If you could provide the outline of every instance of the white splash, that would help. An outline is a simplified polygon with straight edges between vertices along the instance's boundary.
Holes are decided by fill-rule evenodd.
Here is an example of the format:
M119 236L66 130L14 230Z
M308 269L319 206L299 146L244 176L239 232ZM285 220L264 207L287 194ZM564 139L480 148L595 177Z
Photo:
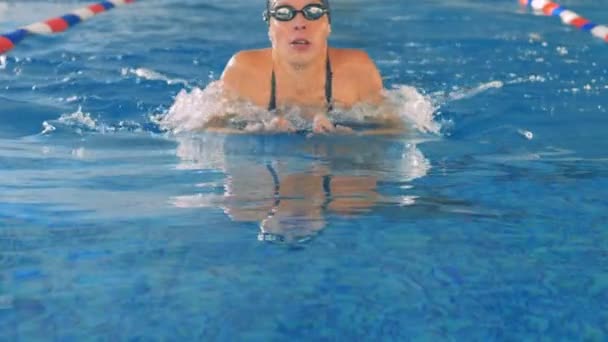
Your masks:
M220 80L210 83L205 89L195 88L189 92L185 90L180 91L176 97L174 103L164 116L159 117L158 124L164 129L176 133L200 131L215 121L221 121L221 125L242 130L246 132L276 132L273 125L274 114L249 102L239 101L229 101L224 97ZM385 92L387 102L382 106L358 105L349 110L336 110L330 114L330 118L336 123L345 122L366 123L368 119L376 119L388 113L396 114L405 122L406 126L421 132L438 134L441 128L440 124L433 119L436 109L431 100L410 86L399 86ZM310 120L303 119L302 113L303 109L297 108L291 108L286 112L284 117L298 130L310 130L312 126Z
M156 71L149 69L145 68L141 68L131 69L124 68L120 71L122 75L125 76L128 74L133 74L140 78L148 80L152 80L163 81L169 85L178 84L188 85L188 82L185 80L177 78L171 78Z
M58 127L71 129L78 134L82 134L85 131L95 131L99 130L97 121L91 117L90 113L84 113L80 106L77 111L72 113L63 114L56 120L45 121L42 123L43 129L40 133L42 135L51 133L57 130Z
M0 70L2 70L6 69L7 65L8 65L7 60L7 59L6 55L0 55Z
M43 135L48 134L56 130L56 128L52 125L50 124L46 121L45 121L42 123L43 127L43 131L39 134Z
M97 126L96 120L92 118L90 114L82 112L82 108L80 106L77 111L72 113L66 114L61 115L57 122L67 126L81 127L90 130L96 130Z
M492 81L490 82L484 83L472 89L458 90L450 93L448 97L452 101L470 98L490 89L498 89L503 87L504 83L501 81Z
M439 123L434 120L434 116L437 109L429 97L423 95L414 87L402 85L386 92L388 100L396 110L401 119L410 124L416 129L424 133L430 133L439 134L441 127Z
M81 106L73 113L62 114L59 118L52 120L42 122L43 130L38 134L43 135L52 133L58 130L64 132L64 131L71 132L81 135L85 133L99 133L103 134L121 132L142 132L144 129L142 124L135 121L128 120L124 120L114 123L107 123L101 122L93 117L90 113L83 112Z
M223 91L220 82L217 81L210 83L205 89L195 88L190 92L182 89L177 95L173 104L165 116L161 116L158 121L161 128L172 131L174 133L200 131L213 120L225 120L226 124L230 124L250 130L255 130L253 126L257 123L268 123L272 118L271 114L263 109L248 103L236 101L227 101L223 96Z

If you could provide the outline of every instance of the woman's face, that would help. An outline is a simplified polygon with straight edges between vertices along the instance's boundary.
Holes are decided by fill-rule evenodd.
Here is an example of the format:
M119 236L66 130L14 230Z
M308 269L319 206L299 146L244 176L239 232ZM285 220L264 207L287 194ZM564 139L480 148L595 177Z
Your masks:
M272 17L269 20L269 35L273 47L281 58L285 58L290 64L302 65L306 65L319 58L325 58L325 53L327 45L327 40L331 31L331 28L327 14L316 20L309 20L304 17L302 13L297 13L295 17L289 21L279 21ZM291 6L297 10L301 10L306 6L312 4L322 5L322 1L308 0L273 0L270 5L271 10L281 6Z

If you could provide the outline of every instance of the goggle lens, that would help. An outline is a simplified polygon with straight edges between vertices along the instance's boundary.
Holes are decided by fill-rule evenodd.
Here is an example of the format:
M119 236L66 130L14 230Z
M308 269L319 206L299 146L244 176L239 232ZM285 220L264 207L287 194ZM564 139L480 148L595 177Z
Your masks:
M301 13L308 20L317 20L319 19L328 12L326 8L321 5L311 4L306 6L301 10L297 10L291 6L280 6L270 11L270 15L277 20L282 21L289 21L295 18L297 13Z

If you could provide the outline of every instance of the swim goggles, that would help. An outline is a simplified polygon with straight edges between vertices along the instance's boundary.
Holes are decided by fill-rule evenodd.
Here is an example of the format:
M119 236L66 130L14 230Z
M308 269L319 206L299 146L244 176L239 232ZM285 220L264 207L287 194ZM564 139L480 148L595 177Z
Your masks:
M267 20L269 15L279 21L290 21L296 17L297 13L302 13L305 19L313 21L322 18L325 14L330 13L328 9L322 5L318 4L310 4L299 10L297 10L293 7L288 5L278 6L271 10L266 14L264 19Z

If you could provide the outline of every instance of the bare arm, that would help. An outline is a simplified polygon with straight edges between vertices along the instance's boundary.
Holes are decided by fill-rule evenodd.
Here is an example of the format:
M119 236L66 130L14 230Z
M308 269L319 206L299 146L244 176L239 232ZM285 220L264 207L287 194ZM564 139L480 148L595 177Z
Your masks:
M374 62L367 53L360 51L356 59L358 72L352 74L357 76L358 92L358 98L360 102L376 105L381 105L384 100L383 91L383 82L379 71Z
M242 129L231 127L232 121L235 117L243 115L243 113L230 112L231 105L243 103L244 107L248 102L255 103L258 95L259 90L254 87L255 80L260 76L256 74L257 69L255 63L260 53L259 51L241 51L231 57L224 70L219 81L221 89L221 97L226 106L222 106L224 111L213 116L203 125L204 130L225 133L247 133L248 129Z
M226 97L232 100L243 100L248 101L263 108L265 105L265 100L269 95L264 87L260 88L260 82L268 78L265 72L270 73L267 69L268 51L264 50L249 50L239 52L233 56L227 64L221 76L221 81L226 93Z
M224 70L221 76L220 80L226 95L230 97L238 97L238 94L242 93L243 81L242 76L247 70L244 65L243 56L244 56L243 52L239 52L231 57Z

